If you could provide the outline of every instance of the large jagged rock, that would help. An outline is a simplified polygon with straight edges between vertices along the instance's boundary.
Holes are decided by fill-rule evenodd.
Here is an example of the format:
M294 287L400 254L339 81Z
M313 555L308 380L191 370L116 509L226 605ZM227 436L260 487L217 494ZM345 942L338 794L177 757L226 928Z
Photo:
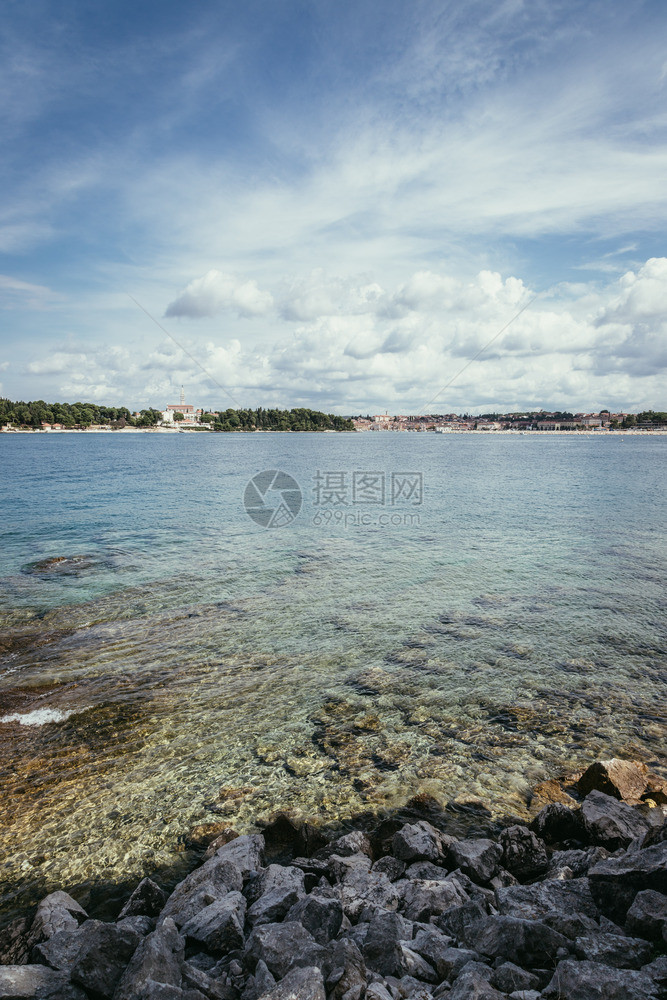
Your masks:
M389 975L402 976L401 944L411 940L413 931L412 923L396 912L385 912L377 912L370 921L363 945L363 955L368 968L384 976Z
M251 926L257 926L263 923L277 922L283 918L291 907L306 895L303 871L295 867L285 867L273 864L266 869L246 888L246 896L251 904L246 917Z
M662 893L649 889L638 893L628 911L625 925L627 932L652 941L663 941L667 944L667 896Z
M617 857L610 857L600 862L591 869L588 876L593 897L603 913L620 924L624 923L628 912L638 892L649 888L667 894L667 841Z
M386 875L363 870L362 866L355 866L336 888L345 916L354 923L360 920L367 920L378 910L397 910L400 898L396 883L392 883Z
M607 933L599 933L580 937L576 940L574 948L576 955L581 959L599 963L617 968L638 969L649 961L652 951L652 946L644 940L623 935Z
M75 930L89 917L84 909L66 892L59 890L48 895L39 903L28 934L27 943L29 949L39 942L46 940L60 931L67 930Z
M503 830L500 835L500 845L502 849L502 866L522 883L530 882L542 876L548 868L548 858L544 841L537 837L535 833L524 826L514 825Z
M649 830L650 825L638 811L613 797L598 791L591 791L582 804L580 812L585 831L593 843L602 845L613 851L627 846L636 838L642 837Z
M587 878L562 881L547 881L526 886L515 886L496 890L496 903L499 912L504 915L520 917L524 919L539 920L548 914L554 912L563 915L582 914L596 921L599 916L598 909L591 893Z
M69 974L40 965L14 965L12 966L0 966L0 1000L87 1000L86 993L81 989L70 982Z
M353 831L332 841L314 853L311 860L316 861L326 861L334 855L341 857L347 857L356 854L363 854L372 860L373 853L370 841L366 835L360 831Z
M282 981L260 996L257 1000L326 1000L323 978L320 970L316 967L306 967L292 970Z
M629 803L638 803L646 790L649 777L648 769L645 764L614 758L606 761L597 761L590 765L577 781L577 789L584 797L593 790L598 791Z
M539 981L538 977L524 969L510 962L504 962L493 971L491 978L492 985L502 992L509 994L517 991L534 989L539 985Z
M213 978L205 972L193 966L189 962L184 962L181 968L183 989L190 990L196 990L208 1000L236 1000L236 992L233 988Z
M436 926L453 939L460 945L474 949L477 933L487 917L487 910L477 901L471 901L466 903L454 906L443 912L441 916L434 919Z
M148 877L141 880L120 912L118 917L119 921L127 917L142 916L157 917L167 901L166 893Z
M287 913L285 919L287 921L298 921L314 938L320 945L325 945L337 935L341 927L343 916L342 904L339 899L322 897L314 892L294 904Z
M432 926L420 928L409 943L409 947L424 958L434 967L440 978L445 978L446 973L442 971L441 958L443 954L452 945L452 939Z
M554 851L549 860L549 865L546 875L546 879L559 878L567 868L571 873L572 877L577 878L587 875L588 871L597 863L609 856L609 852L604 848L600 847L592 847L585 849L578 849L562 851Z
M181 982L180 966L183 960L185 939L179 934L176 923L168 916L154 931L141 941L123 974L114 995L114 1000L145 1000L153 983L180 988Z
M227 857L216 855L193 871L175 887L158 917L158 925L170 917L179 928L206 906L225 897L230 891L241 891L243 884L241 869Z
M478 971L472 970L467 972L462 971L449 994L449 1000L504 1000L504 995L500 992L482 975Z
M386 855L374 863L371 870L376 874L384 874L393 882L397 881L406 874L406 864L391 855ZM435 868L432 864L430 867ZM443 875L447 873L443 872Z
M482 885L489 882L498 870L502 854L502 848L491 840L480 838L455 841L448 846L448 858L452 867L459 868L475 882Z
M321 966L327 954L324 948L316 942L310 933L297 920L281 923L263 924L253 930L247 940L245 952L252 969L261 958L275 978L282 979L293 967Z
M563 949L563 955L567 954L569 942L565 937L544 923L507 916L488 916L474 935L474 948L482 955L493 960L499 958L529 969L547 967L558 955L559 949Z
M326 971L325 982L328 1000L351 1000L355 997L360 1000L363 995L367 982L367 971L363 956L355 942L349 939L344 938L329 945L326 963Z
M469 897L455 880L411 880L405 879L393 884L400 895L399 908L408 920L428 923L432 916L438 916L451 907L467 902Z
M211 953L217 955L224 955L233 950L242 948L244 943L244 926L246 911L246 900L240 892L231 892L222 899L215 901L198 912L181 927L181 934L189 941L195 941L201 944Z
M569 841L581 840L584 832L579 809L574 807L575 803L571 799L572 805L556 802L546 804L530 823L530 829L539 837L550 844L562 844Z
M437 959L434 955L434 963L436 970L441 977L446 980L451 981L455 980L462 969L470 962L479 960L480 956L478 952L474 950L465 948L447 947L437 955Z
M421 860L434 861L443 859L443 834L426 821L421 820L413 824L407 824L394 834L392 841L392 852L395 858L408 863ZM444 838L445 841L451 842L452 838Z
M215 855L216 859L230 862L236 866L244 880L264 866L265 841L262 835L258 834L238 836L217 850Z
M541 995L546 1000L659 1000L659 988L653 980L643 972L615 969L595 962L566 959L558 964L550 982Z
M80 940L80 945L70 972L71 980L85 989L89 993L105 1000L111 1000L121 976L131 959L142 938L139 934L127 927L90 920L86 922L76 933Z

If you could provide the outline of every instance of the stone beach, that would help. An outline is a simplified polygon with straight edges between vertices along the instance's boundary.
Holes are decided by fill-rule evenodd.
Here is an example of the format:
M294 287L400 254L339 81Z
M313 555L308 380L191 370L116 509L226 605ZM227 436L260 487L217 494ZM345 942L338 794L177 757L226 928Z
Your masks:
M548 782L538 791L545 804L528 825L515 821L486 835L466 834L430 817L406 823L385 821L326 841L317 828L279 816L261 832L239 836L221 823L192 833L202 850L201 863L170 891L148 877L141 880L112 921L95 919L65 890L50 892L31 913L0 930L0 998L40 998L52 1000L456 1000L658 1000L667 993L667 787L641 763L613 760L596 762L569 783Z

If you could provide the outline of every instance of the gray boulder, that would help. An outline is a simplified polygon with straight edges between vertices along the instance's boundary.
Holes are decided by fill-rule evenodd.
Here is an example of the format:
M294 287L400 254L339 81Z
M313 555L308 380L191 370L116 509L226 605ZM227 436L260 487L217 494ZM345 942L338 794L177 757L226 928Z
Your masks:
M165 905L167 897L164 891L154 882L149 878L144 878L137 886L120 912L117 920L121 920L127 917L140 916L156 917Z
M431 960L440 976L444 979L450 981L454 981L462 969L471 961L478 961L480 957L479 953L470 949L447 947Z
M33 947L30 958L32 962L47 965L56 970L69 972L77 957L82 943L78 929L61 931L53 935L48 939ZM95 920L88 923L97 923Z
M404 873L406 879L412 879L432 881L445 880L448 876L448 872L446 868L437 865L429 861L419 861L411 863Z
M640 813L629 805L599 791L593 791L588 794L581 807L581 817L586 833L593 842L614 851L621 847L626 847L636 838L642 837L649 829L649 824Z
M288 973L282 981L261 995L257 1000L326 1000L323 978L320 970L316 967L305 967L295 969Z
M390 975L401 976L403 972L401 949L401 942L411 941L413 930L412 923L397 913L384 911L376 913L370 921L363 945L363 954L367 967L383 976Z
M455 841L449 845L448 856L453 867L458 867L475 882L479 884L485 884L497 873L502 855L502 849L492 841L483 838Z
M491 977L491 982L499 991L509 994L517 991L535 989L539 984L538 977L524 969L510 962L505 962L494 970Z
M488 980L476 971L461 973L449 994L449 1000L504 1000L504 995L492 986Z
M208 1000L232 1000L232 989L214 978L210 975L187 962L181 966L182 980L182 989L187 990L196 990Z
M185 940L179 933L176 924L171 918L167 916L159 927L140 942L121 978L114 996L114 1000L145 1000L152 983L163 984L167 986L180 987L181 983L180 967L183 959Z
M269 970L277 979L282 979L293 967L321 966L327 954L324 948L316 942L310 933L298 921L264 924L253 929L246 943L246 956L252 969L261 959Z
M125 917L117 922L117 926L131 929L143 937L155 929L156 921L154 918L143 915Z
M219 856L223 849L190 874L176 886L159 915L158 924L170 917L179 928L205 907L218 900L224 898L230 891L241 891L243 884L243 880L240 868L226 856Z
M142 939L141 935L130 929L116 924L103 923L99 921L87 921L76 934L80 939L80 946L70 972L72 981L81 986L88 992L106 1000L111 1000L121 976Z
M271 865L258 878L260 893L248 910L248 921L252 926L281 920L292 906L305 896L304 873L297 868Z
M240 892L231 892L225 897L206 906L182 926L181 933L186 939L198 942L213 954L224 955L233 950L242 948L244 943L244 926L246 910L246 900Z
M311 894L295 903L290 909L285 917L286 921L298 921L313 937L320 945L325 945L337 935L341 927L343 916L342 904L339 899L321 897L315 893Z
M68 973L54 970L41 965L11 965L9 966L0 966L0 999L5 1000L53 1000L88 1000L84 991L71 983Z
M433 926L422 929L418 930L413 939L409 943L409 947L428 961L435 969L441 979L446 978L451 967L450 963L443 964L443 954L451 949L452 940Z
M419 821L413 824L407 824L394 834L392 842L392 852L395 858L408 863L413 861L424 860L434 861L443 858L443 835L427 821ZM452 838L446 838L449 842Z
M625 926L629 934L635 934L643 938L653 941L664 940L667 944L667 896L660 892L649 889L638 893L628 911Z
M639 969L650 960L653 947L647 942L640 939L620 935L605 933L599 933L578 938L574 946L575 954L582 959L617 968L634 969Z
M270 992L276 984L275 978L270 972L264 962L260 960L257 964L254 974L247 979L245 988L242 995L242 1000L257 1000L261 997Z
M600 862L591 869L588 875L593 896L597 904L604 914L622 925L638 892L649 889L667 894L667 840L658 844L618 857L610 857Z
M84 909L70 896L66 892L58 890L48 895L39 903L27 938L28 950L36 944L49 938L60 931L67 930L75 930L89 917Z
M334 855L344 857L361 853L372 859L373 855L371 844L367 836L363 833L359 831L353 831L334 840L329 843L314 854L311 861L326 861Z
M362 920L367 920L378 910L394 910L398 908L400 898L396 883L392 883L384 873L377 874L363 869L357 865L336 888L344 913L352 923Z
M515 825L502 830L499 840L502 850L502 866L521 882L529 882L542 876L548 868L548 858L544 841L537 837L535 833L525 826Z
M460 945L474 948L478 931L487 917L487 910L476 901L472 901L453 907L443 912L440 917L435 918L434 923L446 934L451 937Z
M661 955L650 963L642 967L642 973L649 976L663 991L667 992L667 955Z
M568 959L559 963L550 982L541 995L546 1000L659 1000L659 991L655 982L646 974L636 971L613 969L608 966L593 962Z
M566 868L571 872L571 877L578 878L586 875L591 868L600 861L608 857L609 853L605 848L599 847L589 847L591 848L552 852L545 878L550 879L555 877Z
M265 844L264 837L258 834L240 836L227 843L217 850L214 858L232 863L240 872L244 881L252 873L257 871L264 866L264 858Z
M399 908L409 920L420 922L428 922L431 917L442 914L445 910L468 901L468 896L456 881L436 880L411 880L405 879L393 884L400 895Z
M590 890L588 880L584 878L564 881L547 881L527 886L517 886L496 890L496 903L499 913L526 919L539 919L552 912L566 915L581 914L595 921L599 916L599 912Z
M572 809L562 803L554 802L546 805L534 818L530 824L530 829L549 844L559 844L573 840L581 840L584 832L579 809Z
M553 962L561 948L563 957L567 954L569 940L544 923L507 916L488 916L474 935L474 948L481 954L491 959L499 958L527 968L541 968Z
M361 1000L367 983L367 971L363 956L360 950L352 940L342 939L329 945L326 963L325 983L328 1000L340 1000L344 997L348 1000Z
M403 877L406 872L406 864L391 855L387 855L374 863L371 870L375 874L384 874L393 882Z

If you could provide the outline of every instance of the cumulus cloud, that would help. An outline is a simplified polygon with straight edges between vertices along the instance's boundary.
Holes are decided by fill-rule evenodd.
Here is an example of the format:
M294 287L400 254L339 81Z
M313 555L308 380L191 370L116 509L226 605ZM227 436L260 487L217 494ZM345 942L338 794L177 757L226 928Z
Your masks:
M273 307L273 296L268 292L260 289L255 280L242 280L235 276L212 269L203 276L192 281L181 295L167 306L165 316L170 317L188 317L192 318L211 317L230 309L243 317L251 317L263 315Z

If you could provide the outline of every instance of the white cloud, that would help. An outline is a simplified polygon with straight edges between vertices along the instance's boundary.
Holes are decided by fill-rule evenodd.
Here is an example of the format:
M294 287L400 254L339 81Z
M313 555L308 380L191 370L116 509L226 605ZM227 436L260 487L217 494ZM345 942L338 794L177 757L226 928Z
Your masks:
M251 317L265 314L273 306L273 299L270 293L260 290L255 280L242 280L214 269L207 272L203 277L193 280L179 297L167 306L165 316L170 317L207 317L214 316L226 310L232 310L242 317Z

